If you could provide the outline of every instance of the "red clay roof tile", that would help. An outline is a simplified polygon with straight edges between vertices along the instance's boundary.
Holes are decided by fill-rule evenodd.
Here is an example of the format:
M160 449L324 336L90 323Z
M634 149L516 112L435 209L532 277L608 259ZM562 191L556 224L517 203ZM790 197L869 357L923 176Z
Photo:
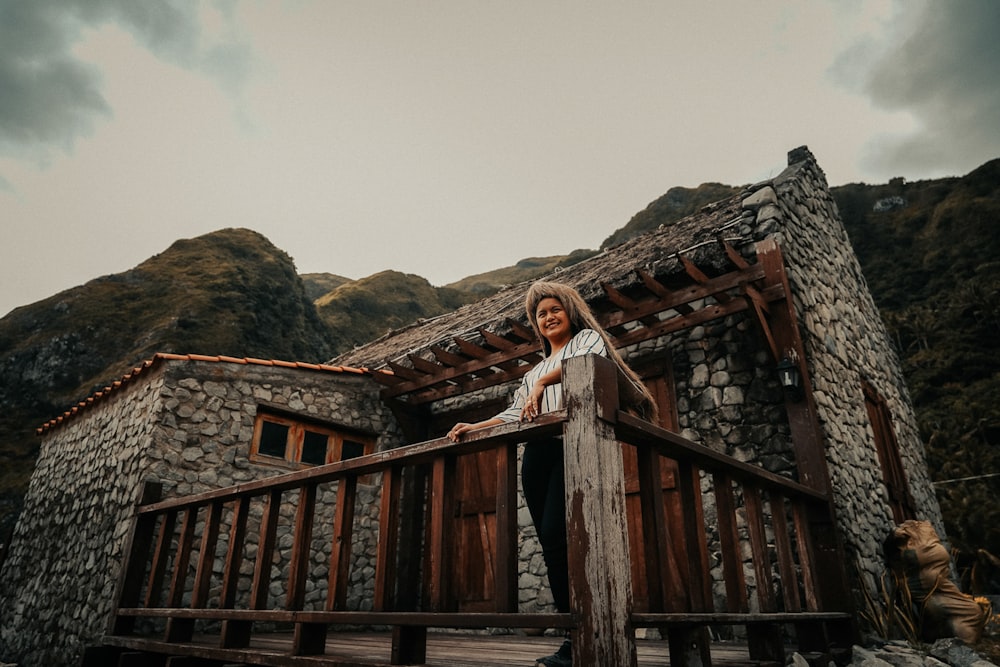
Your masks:
M251 358L239 358L221 355L213 356L193 354L158 353L153 358L144 361L120 379L114 381L102 390L98 391L70 408L61 415L46 422L36 429L36 435L41 435L73 418L84 409L115 392L136 378L146 370L165 361L179 361L188 360L249 365L274 366L335 373L370 374L369 369L302 362L292 362Z

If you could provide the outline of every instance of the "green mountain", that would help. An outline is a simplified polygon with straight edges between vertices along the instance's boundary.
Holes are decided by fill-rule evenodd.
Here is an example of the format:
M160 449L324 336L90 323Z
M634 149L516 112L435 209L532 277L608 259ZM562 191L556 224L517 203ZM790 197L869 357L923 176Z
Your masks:
M886 185L851 184L832 189L870 288L898 348L927 451L928 462L942 508L950 541L964 550L982 546L994 554L1000 553L1000 408L1000 170L1000 159L988 162L964 177L911 182L896 178Z
M15 309L0 321L0 460L0 538L27 485L39 443L33 429L124 374L140 362L158 352L195 353L289 359L321 362L333 355L329 331L318 316L290 257L256 232L243 229L227 229L192 239L181 240L129 271L99 278L36 303Z
M705 183L696 188L674 187L648 205L645 209L635 214L627 224L610 235L601 245L602 249L618 245L645 232L653 230L663 224L668 224L696 213L704 206L727 198L739 193L743 188L713 183Z
M300 274L306 291L306 297L315 302L316 300L340 286L351 281L351 279L337 275L328 273L311 273L307 274Z
M342 284L315 301L316 308L331 333L331 341L336 352L346 351L352 347L376 339L388 332L416 321L451 311L480 297L448 287L433 287L425 278L393 271L384 271L362 279Z

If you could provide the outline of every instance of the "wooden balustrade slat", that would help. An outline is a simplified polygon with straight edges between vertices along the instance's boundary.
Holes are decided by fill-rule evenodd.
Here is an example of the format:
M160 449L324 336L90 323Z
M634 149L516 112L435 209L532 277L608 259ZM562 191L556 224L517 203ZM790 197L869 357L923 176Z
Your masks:
M396 557L397 553L399 504L401 486L402 466L394 465L383 472L381 505L379 516L379 531L377 549L375 586L373 606L376 611L393 611L395 589Z
M214 565L216 548L220 529L223 505L220 501L210 505L207 514L199 552L199 557L196 571L194 588L192 594L191 607L198 608L206 606L208 600L212 571Z
M429 519L427 527L427 556L426 560L427 578L425 593L429 610L439 612L452 611L450 604L449 568L451 536L453 532L451 529L454 519L455 458L450 456L437 459L432 466L431 477L432 487L435 491L429 499Z
M818 591L809 526L808 508L804 502L798 501L793 501L793 512L795 532L799 558L799 564L801 568L806 610L810 612L820 611L820 607Z
M293 545L289 568L286 608L290 610L301 610L304 604L306 583L309 576L308 566L311 550L317 492L317 484L309 483L300 488L296 514L292 537ZM326 634L326 625L304 622L297 622L294 627L292 647L292 655L321 655L325 652Z
M328 611L343 609L346 605L350 568L350 561L352 545L357 485L357 477L352 475L339 481L335 509L326 605Z
M251 496L243 496L237 498L234 504L230 528L228 546L223 575L222 588L220 598L220 608L231 609L235 604L239 581L251 502ZM220 633L220 647L224 648L249 646L251 625L224 619Z
M726 592L726 611L731 612L745 612L749 611L739 538L736 511L736 506L731 478L726 473L715 473L714 478L714 487L724 577Z
M518 603L518 587L517 574L518 564L517 541L517 481L516 477L517 461L516 445L508 444L498 448L497 453L496 540L495 577L495 589L496 611L501 612L516 612Z
M707 539L702 507L699 469L689 461L678 461L677 484L682 506L689 509L683 514L683 543L686 560L687 594L690 610L698 612L707 612L713 610L713 605L708 565Z
M660 455L648 448L642 448L637 452L638 460L638 476L641 511L645 571L648 590L649 612L661 612L673 610L674 605L667 590L681 581L680 573L670 546L672 542L668 523L665 518Z
M194 533L198 515L198 507L188 507L185 512L185 517L181 527L168 597L167 605L171 607L177 607L181 605L184 595L194 538ZM186 619L170 618L167 622L164 633L164 640L168 642L183 642L190 641L194 630L193 622Z
M267 604L277 531L280 515L282 494L281 490L272 490L267 496L261 524L258 546L257 550L249 603L251 609L265 609Z
M159 606L159 601L170 556L170 550L178 513L176 509L165 513L161 522L153 557L145 597L145 606L150 607Z
M317 490L317 484L307 484L300 489L298 504L292 536L292 552L289 565L288 582L285 608L292 610L302 609L304 603L306 583L309 575L308 568L310 552L312 545L312 536Z
M789 519L784 497L777 494L771 494L771 512L776 554L785 612L801 612L800 593L788 528Z
M771 559L768 547L763 502L760 491L754 486L744 485L743 492L752 557L752 562L755 574L757 598L760 612L775 612L776 608L772 577Z
M241 564L242 564L245 537L251 499L248 495L236 500L233 507L226 555L223 573L220 600L220 608L232 608L235 603Z
M755 579L755 586L760 613L772 613L776 611L775 595L773 589L771 562L767 539L763 502L760 491L755 486L747 484L742 487ZM778 624L755 624L747 627L748 650L752 659L764 661L783 661L785 657L781 629Z
M184 594L194 537L194 531L198 513L197 508L191 507L185 511L185 516L180 531L168 597L167 606L174 607L179 607Z
M136 515L132 519L132 530L126 539L123 551L127 556L115 593L116 608L135 606L141 598L143 582L147 581L145 567L150 558L158 517L154 515ZM158 500L162 491L162 484L147 481L142 484L136 504L140 505ZM134 629L134 619L122 616L116 613L110 618L109 631L113 634L131 634Z

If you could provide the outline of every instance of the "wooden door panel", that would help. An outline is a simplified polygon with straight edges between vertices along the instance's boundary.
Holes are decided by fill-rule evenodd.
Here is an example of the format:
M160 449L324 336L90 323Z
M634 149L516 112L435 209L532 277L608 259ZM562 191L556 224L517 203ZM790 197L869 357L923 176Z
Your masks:
M489 450L457 458L456 517L455 551L453 561L452 586L458 611L489 611L494 608L496 595L495 586L494 563L497 538L496 531L497 451Z
M678 467L675 460L659 457L660 481L665 529L669 535L667 557L670 561L664 564L650 563L647 557L643 531L642 510L639 492L639 457L635 447L622 444L622 451L625 476L626 505L634 603L637 611L680 611L686 607L688 596L685 586L687 579L687 562L682 509L677 486ZM670 430L677 430L678 424L672 377L668 363L664 360L655 367L648 367L642 375L647 387L657 402L659 410L659 425ZM649 567L657 567L660 572L668 573L663 577L663 599L658 601L650 600L648 571Z

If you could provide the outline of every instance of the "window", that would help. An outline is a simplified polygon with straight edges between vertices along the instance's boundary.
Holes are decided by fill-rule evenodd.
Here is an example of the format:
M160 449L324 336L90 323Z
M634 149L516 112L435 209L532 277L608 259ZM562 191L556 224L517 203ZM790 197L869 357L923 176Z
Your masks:
M256 420L250 459L257 462L282 464L299 467L320 465L358 457L373 452L374 438L321 423L270 412L259 411Z
M863 389L867 411L873 431L878 458L882 469L883 481L886 487L895 523L899 523L916 517L914 502L909 489L898 445L892 425L891 411L885 401L870 383L864 382Z

